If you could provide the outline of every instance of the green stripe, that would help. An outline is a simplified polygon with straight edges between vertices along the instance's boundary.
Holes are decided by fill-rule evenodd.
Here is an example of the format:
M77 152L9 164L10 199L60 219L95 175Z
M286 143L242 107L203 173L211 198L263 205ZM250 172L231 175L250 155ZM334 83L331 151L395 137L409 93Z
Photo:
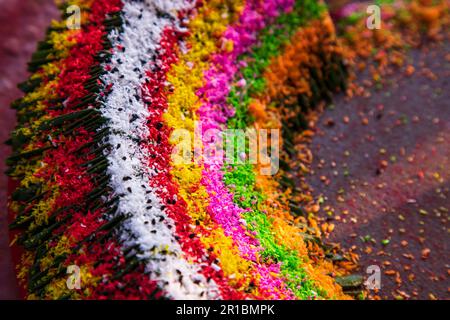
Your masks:
M234 195L234 202L242 208L252 209L243 215L250 230L254 231L263 248L262 257L268 261L281 263L281 271L286 280L287 285L299 299L307 299L317 294L326 298L326 292L317 288L314 282L308 278L302 264L308 261L308 257L300 258L297 252L277 243L271 229L272 221L260 210L265 199L264 195L257 189L253 164L244 164L242 165L230 165L224 175L224 182ZM271 59L281 53L284 45L289 42L292 36L298 29L312 19L319 17L326 7L314 1L298 1L291 13L280 16L275 23L263 30L261 34L261 45L253 49L252 54L242 56L241 59L251 61L242 71L242 75L246 82L246 88L232 87L228 101L236 110L235 116L228 121L228 127L235 129L245 129L253 120L248 110L252 95L263 92L266 84L262 75L265 69L269 66Z
M256 232L258 240L264 249L261 253L264 259L277 263L281 263L281 271L286 280L287 285L299 299L307 299L311 297L316 293L325 297L326 293L316 287L313 281L309 280L302 266L308 260L307 256L303 259L299 257L297 252L286 248L276 242L271 227L272 222L260 209L264 200L264 196L257 190L255 176L252 165L247 164L245 165L235 165L231 171L225 173L224 182L229 186L234 184L234 202L243 208L252 210L244 214L249 229Z
M272 58L280 54L283 46L291 40L291 38L300 27L306 25L308 21L319 17L326 10L325 6L318 4L316 0L310 0L306 1L297 1L292 12L278 17L275 23L265 28L261 33L260 47L255 47L250 55L244 55L239 59L251 61L248 66L242 69L242 77L247 81L246 91L241 88L233 87L231 90L228 101L235 108L236 112L235 116L228 121L229 128L246 128L253 120L248 113L248 107L251 100L251 96L264 90L266 85L265 80L262 76L263 72L268 66Z

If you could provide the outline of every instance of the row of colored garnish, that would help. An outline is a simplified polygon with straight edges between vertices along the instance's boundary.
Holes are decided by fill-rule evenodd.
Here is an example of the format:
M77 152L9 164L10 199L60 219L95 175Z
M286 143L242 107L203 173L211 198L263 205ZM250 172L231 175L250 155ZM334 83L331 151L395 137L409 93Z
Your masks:
M8 160L10 175L17 183L9 204L15 218L10 227L19 230L15 243L25 249L17 272L31 299L135 299L158 298L181 299L323 299L347 298L333 278L341 272L325 256L324 249L316 243L315 220L287 172L296 153L294 136L305 128L305 114L334 91L345 88L346 73L335 37L333 25L323 4L313 0L192 1L72 0L61 6L64 13L70 5L79 5L82 15L81 30L66 29L65 20L52 25L29 66L34 75L20 86L27 95L13 104L18 113L18 125L10 140L14 153ZM257 129L280 129L283 149L278 160L280 169L267 176L260 164L250 163L239 154L231 159L204 156L205 150L215 150L227 129ZM79 267L80 286L73 285L67 271ZM179 148L196 161L180 161ZM211 131L218 132L218 139L208 136Z

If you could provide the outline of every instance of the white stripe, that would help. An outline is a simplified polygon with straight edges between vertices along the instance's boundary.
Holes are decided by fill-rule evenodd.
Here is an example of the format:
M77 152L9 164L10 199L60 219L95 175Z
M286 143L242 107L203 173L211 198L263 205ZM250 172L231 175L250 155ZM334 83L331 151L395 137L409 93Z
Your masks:
M111 71L101 78L107 84L112 84L112 91L102 104L101 112L108 120L110 134L107 140L112 147L111 151L106 153L109 163L108 173L112 176L110 184L115 194L120 196L117 214L130 214L120 232L121 241L126 248L138 244L143 252L140 258L145 259L146 271L150 273L150 278L159 281L163 289L174 299L197 299L204 298L211 299L220 298L218 289L214 282L208 282L200 272L200 263L188 263L174 234L174 223L161 208L161 201L149 186L153 170L146 165L147 154L139 145L138 140L147 138L149 134L146 125L146 120L149 115L149 111L141 98L141 89L145 79L145 72L153 56L161 53L159 45L163 29L171 24L176 26L179 22L175 12L193 7L191 2L180 0L171 1L155 0L138 1L124 0L123 17L125 22L123 31L120 35L111 33L109 37L115 48L118 43L125 48L124 52L116 50L109 64ZM156 15L158 11L172 14L172 20L166 16ZM162 254L160 250L167 250L170 254ZM183 275L181 281L178 272Z

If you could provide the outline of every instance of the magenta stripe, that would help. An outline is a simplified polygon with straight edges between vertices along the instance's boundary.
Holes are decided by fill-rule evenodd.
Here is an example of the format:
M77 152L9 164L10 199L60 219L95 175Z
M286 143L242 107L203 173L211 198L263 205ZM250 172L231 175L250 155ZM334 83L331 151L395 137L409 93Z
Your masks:
M208 150L215 150L216 146L222 146L222 136L215 134L213 139L208 134L212 131L221 132L228 118L234 115L234 109L226 103L235 76L243 65L238 63L237 57L248 52L257 42L258 33L267 25L274 22L274 20L279 14L291 11L294 5L295 0L248 0L238 22L227 28L222 39L226 42L230 40L233 44L233 48L230 52L225 50L213 55L210 69L204 72L205 84L203 88L199 89L197 94L202 100L202 104L198 111L200 118L203 145L205 154ZM280 264L274 264L266 265L259 262L257 257L262 249L254 234L247 230L242 215L245 211L233 202L233 196L228 190L223 181L223 152L219 152L213 156L203 158L204 169L202 179L202 183L206 188L210 198L210 203L208 209L209 213L223 229L225 234L231 237L238 248L242 257L255 262L260 276L260 288L264 291L273 293L275 299L281 298L275 289L281 290L290 298L294 298L293 293L287 288L282 280L274 277L272 273L280 274Z

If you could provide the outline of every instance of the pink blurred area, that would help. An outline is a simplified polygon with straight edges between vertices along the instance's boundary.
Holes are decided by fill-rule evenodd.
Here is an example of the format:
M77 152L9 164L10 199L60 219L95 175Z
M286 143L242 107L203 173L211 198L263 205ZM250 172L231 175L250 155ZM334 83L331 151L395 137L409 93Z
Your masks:
M9 245L7 210L7 178L4 173L6 169L5 160L10 154L11 149L4 144L15 125L15 113L9 106L12 101L21 97L22 93L16 86L19 82L26 80L29 75L26 66L36 48L37 42L44 37L45 31L51 20L59 16L53 0L0 0L0 131L0 239L0 299L19 299L19 293L11 257Z

